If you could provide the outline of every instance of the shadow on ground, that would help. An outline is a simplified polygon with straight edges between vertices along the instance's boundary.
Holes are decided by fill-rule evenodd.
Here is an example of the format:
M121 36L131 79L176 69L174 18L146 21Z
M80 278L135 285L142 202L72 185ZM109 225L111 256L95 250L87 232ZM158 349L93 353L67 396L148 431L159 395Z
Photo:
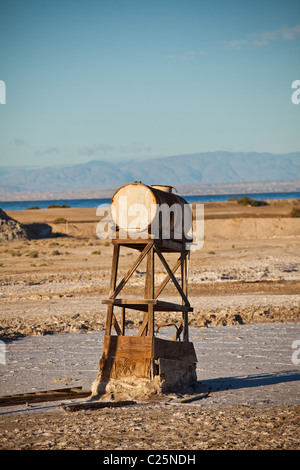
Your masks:
M216 391L225 391L231 389L240 389L274 385L276 384L296 381L300 381L300 372L293 370L291 371L287 371L277 372L266 374L257 374L245 376L237 376L203 380L197 382L196 387L197 391L201 392Z

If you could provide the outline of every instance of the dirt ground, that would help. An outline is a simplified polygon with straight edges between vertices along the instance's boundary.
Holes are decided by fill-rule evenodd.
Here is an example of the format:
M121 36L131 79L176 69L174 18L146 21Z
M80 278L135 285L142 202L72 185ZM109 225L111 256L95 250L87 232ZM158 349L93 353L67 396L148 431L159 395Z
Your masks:
M300 322L300 218L290 218L291 208L300 206L297 201L270 201L270 205L259 207L241 207L235 202L205 203L205 241L202 249L191 253L189 268L189 299L194 310L189 319L191 326L204 328L208 326L276 322ZM217 408L196 408L192 405L176 406L163 401L125 408L67 413L61 410L54 413L36 413L29 418L26 414L5 414L0 417L1 429L0 448L5 449L198 449L299 449L299 406L266 407L232 406ZM8 211L9 215L24 224L47 224L52 227L53 237L39 240L20 240L0 245L0 273L1 284L0 339L6 341L29 335L43 335L51 333L104 330L106 311L100 300L108 295L112 254L111 242L97 239L95 231L98 220L95 209L59 209ZM128 295L136 295L139 288L143 292L145 267L142 263L127 288ZM122 248L119 275L123 276L137 256L133 250ZM157 314L156 325L178 322L176 314ZM127 327L138 327L142 319L133 313L127 313ZM175 300L177 293L171 285L165 289L165 299ZM157 265L157 283L163 279L165 272L161 265ZM167 259L172 263L174 257L172 253Z
M59 411L55 413L36 413L30 417L25 414L1 417L1 449L9 449L52 450L56 449L125 450L223 450L299 450L299 407L260 407L234 406L203 409L189 405L171 406L167 404L157 404L153 403L121 408L72 412Z

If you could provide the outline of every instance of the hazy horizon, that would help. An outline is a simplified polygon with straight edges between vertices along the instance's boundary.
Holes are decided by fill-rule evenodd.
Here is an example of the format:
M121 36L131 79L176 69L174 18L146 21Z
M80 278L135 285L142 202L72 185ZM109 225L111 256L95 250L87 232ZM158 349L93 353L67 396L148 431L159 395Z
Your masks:
M112 162L134 159L141 160L215 151L289 153L299 150L300 105L292 102L292 83L300 78L300 3L293 0L254 0L250 2L194 0L155 0L148 2L135 0L107 2L103 0L52 2L2 0L1 8L0 52L1 56L0 80L6 85L6 103L0 105L0 166L48 166L82 164L95 159Z
M162 158L163 159L173 158L187 156L195 156L199 155L199 157L211 154L221 153L224 154L238 154L246 156L250 154L255 154L260 155L264 154L265 157L272 156L280 156L295 155L299 154L299 160L300 158L300 150L295 151L291 152L281 153L264 152L262 153L253 151L245 152L234 152L218 150L213 151L205 152L197 152L182 154L164 155L166 156L159 155L155 155L142 157L130 158L125 159L117 158L109 160L98 158L92 158L89 160L80 162L58 163L46 162L48 163L32 165L34 164L10 165L2 165L0 161L0 169L44 169L49 167L62 168L74 166L87 165L91 163L96 162L106 164L110 164L115 165L119 163L122 165L127 164L130 162L137 163L142 160L145 161L158 159Z

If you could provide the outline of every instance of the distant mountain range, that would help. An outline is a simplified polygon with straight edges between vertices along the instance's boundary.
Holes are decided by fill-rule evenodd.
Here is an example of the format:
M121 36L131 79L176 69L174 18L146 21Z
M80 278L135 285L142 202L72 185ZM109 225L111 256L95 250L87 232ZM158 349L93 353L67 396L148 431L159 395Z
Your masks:
M285 154L227 152L219 151L215 152L181 155L143 160L112 162L96 160L82 164L34 169L10 167L0 168L1 195L17 193L28 191L53 192L57 191L92 190L106 188L115 188L133 181L141 181L147 184L153 184L182 185L235 183L244 182L283 181L300 179L300 152Z

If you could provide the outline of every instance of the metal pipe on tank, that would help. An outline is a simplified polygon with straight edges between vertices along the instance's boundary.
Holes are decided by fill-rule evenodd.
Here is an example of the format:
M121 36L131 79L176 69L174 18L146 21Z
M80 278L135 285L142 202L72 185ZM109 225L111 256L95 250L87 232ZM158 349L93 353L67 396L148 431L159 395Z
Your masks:
M152 188L156 189L169 193L173 193L173 188L174 188L173 186L165 185L151 185Z

